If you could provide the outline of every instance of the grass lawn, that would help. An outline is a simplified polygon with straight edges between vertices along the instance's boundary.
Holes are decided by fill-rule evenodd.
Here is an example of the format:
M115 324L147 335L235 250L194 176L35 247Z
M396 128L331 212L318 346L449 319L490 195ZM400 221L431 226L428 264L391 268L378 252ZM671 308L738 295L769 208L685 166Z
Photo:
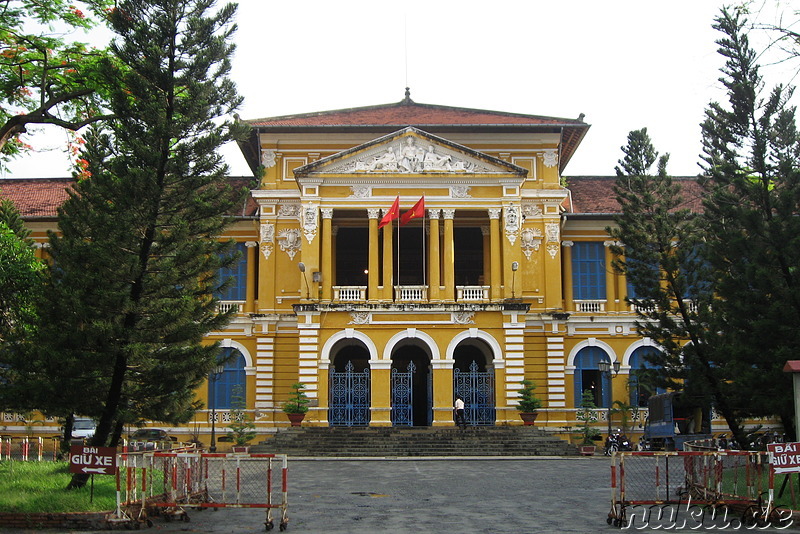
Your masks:
M94 496L90 503L91 479L84 488L68 490L66 488L72 476L69 472L68 462L25 462L13 461L0 461L0 512L22 512L33 513L52 512L69 512L108 511L116 508L116 488L115 477L111 475L98 475L94 477Z

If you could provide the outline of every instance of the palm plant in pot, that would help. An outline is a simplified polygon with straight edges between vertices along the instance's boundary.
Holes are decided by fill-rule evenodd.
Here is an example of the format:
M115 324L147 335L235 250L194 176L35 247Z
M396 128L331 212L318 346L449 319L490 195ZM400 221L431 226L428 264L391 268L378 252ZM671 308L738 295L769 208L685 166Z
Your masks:
M577 435L580 439L581 454L586 455L593 455L596 448L595 442L601 438L600 432L596 428L591 425L599 419L596 412L596 406L592 392L588 390L584 390L582 396L581 403L576 413L576 418L582 423L579 429L580 433Z
M303 419L308 411L309 400L304 391L306 385L302 383L296 383L291 386L293 391L290 393L289 400L283 404L283 409L290 421L292 426L300 426Z
M518 403L516 407L525 426L533 425L538 414L538 410L542 407L542 401L533 394L536 387L535 382L524 378L521 383L523 387L518 391L519 395Z

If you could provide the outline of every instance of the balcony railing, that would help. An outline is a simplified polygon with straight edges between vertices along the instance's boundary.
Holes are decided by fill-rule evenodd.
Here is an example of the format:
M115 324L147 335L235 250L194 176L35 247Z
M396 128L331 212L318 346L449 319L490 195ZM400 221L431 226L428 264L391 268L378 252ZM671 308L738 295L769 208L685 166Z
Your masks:
M457 294L457 300L462 301L477 302L489 300L489 286L456 286Z
M593 313L601 313L605 311L606 300L576 300L574 301L576 312Z
M366 296L367 286L333 286L334 301L343 302L362 302L366 300Z
M232 309L234 310L234 313L243 313L245 301L218 301L217 307L218 313L225 313Z
M418 286L395 286L395 300L399 302L422 302L427 301L427 292L428 286L424 285L420 285Z

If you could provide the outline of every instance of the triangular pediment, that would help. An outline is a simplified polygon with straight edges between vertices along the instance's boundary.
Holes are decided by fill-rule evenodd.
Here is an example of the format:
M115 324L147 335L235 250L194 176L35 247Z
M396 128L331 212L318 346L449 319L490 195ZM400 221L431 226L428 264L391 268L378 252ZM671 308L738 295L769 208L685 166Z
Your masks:
M294 170L296 178L318 175L340 175L344 174L361 175L396 175L400 174L417 175L469 174L512 175L524 176L528 170L412 127L401 130L317 161Z

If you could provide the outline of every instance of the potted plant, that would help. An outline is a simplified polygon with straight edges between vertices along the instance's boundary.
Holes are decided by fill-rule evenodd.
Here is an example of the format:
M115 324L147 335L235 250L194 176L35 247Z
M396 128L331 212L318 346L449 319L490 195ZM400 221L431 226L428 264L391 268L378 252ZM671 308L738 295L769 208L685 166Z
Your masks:
M533 394L536 387L535 382L524 378L521 383L523 387L518 392L520 397L516 407L519 412L524 425L528 426L533 425L538 414L538 410L542 407L542 401Z
M246 444L256 437L255 425L253 423L245 412L246 404L243 394L243 388L239 385L235 385L232 390L231 403L231 418L232 422L227 426L229 430L227 434L228 438L233 442L233 452L248 452L249 448Z
M593 455L596 448L595 441L601 438L600 432L591 425L597 421L596 405L593 398L593 394L588 390L584 390L580 406L576 413L576 418L583 424L579 427L580 435L579 433L581 454L586 455Z
M291 426L300 426L303 419L308 411L309 400L304 392L305 384L301 383L296 383L291 386L293 391L290 395L289 400L283 404L283 410L287 415L291 423Z

